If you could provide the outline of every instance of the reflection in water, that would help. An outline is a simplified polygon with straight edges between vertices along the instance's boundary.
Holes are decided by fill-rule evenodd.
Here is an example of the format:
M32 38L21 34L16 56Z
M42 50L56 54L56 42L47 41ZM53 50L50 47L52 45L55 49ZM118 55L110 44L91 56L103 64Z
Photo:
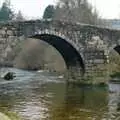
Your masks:
M67 85L61 80L57 80L56 77L51 76L47 73L39 73L29 72L18 70L17 70L17 74L18 78L16 78L13 83L13 81L7 82L1 80L0 85L0 112L5 112L6 114L6 111L14 112L18 114L22 120L115 120L119 117L120 109L120 85L116 86L112 85L110 87L110 91L113 91L109 93L107 88L99 87L85 87L81 86ZM16 69L11 69L15 70L16 72Z
M107 117L106 115L107 109L107 93L106 89L102 88L91 88L87 87L71 86L67 86L66 91L65 97L65 101L54 108L52 119L57 120L70 120L68 119L75 120L94 120L100 120Z

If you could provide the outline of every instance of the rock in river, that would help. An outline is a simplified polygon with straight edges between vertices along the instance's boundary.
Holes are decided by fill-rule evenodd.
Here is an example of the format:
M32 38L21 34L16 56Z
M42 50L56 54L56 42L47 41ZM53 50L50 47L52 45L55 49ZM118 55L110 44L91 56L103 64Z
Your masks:
M2 77L6 80L13 80L14 78L15 77L16 77L14 72L8 72Z

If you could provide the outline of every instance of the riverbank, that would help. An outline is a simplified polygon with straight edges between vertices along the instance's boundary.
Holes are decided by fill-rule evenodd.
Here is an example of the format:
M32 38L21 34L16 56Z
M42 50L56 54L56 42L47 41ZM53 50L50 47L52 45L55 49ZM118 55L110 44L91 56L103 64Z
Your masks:
M19 116L18 118L18 115L16 113L10 112L6 112L4 113L0 112L0 120L21 120Z

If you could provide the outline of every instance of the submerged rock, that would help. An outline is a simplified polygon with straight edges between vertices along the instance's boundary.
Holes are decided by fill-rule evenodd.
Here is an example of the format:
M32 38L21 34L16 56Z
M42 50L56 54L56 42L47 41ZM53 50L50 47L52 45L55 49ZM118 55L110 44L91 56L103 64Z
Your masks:
M16 77L14 72L9 72L7 73L2 77L6 80L13 80L14 78L15 77Z

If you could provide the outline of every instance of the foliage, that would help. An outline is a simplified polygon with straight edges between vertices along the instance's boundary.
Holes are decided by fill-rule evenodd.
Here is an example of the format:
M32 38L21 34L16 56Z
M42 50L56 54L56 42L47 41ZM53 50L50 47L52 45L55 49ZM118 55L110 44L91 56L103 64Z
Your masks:
M80 22L90 24L99 24L97 23L98 21L98 15L96 9L93 9L91 5L86 1L88 0L59 0L58 4L56 8L56 13L55 15L56 19L60 19L67 20L73 22Z
M120 78L120 72L117 72L110 75L113 79L114 78L116 77Z
M14 16L14 14L10 7L10 3L6 0L5 3L4 1L0 10L0 21L5 21L12 20L12 19Z
M45 10L44 13L43 18L46 19L53 18L54 16L55 9L53 5L48 5Z
M97 10L91 6L91 4L86 0L58 0L58 2L56 6L50 5L46 8L44 13L43 18L51 18L57 20L63 20L73 22L78 22L82 23L91 24L98 25L96 24L103 25L103 23L101 19L99 18Z

